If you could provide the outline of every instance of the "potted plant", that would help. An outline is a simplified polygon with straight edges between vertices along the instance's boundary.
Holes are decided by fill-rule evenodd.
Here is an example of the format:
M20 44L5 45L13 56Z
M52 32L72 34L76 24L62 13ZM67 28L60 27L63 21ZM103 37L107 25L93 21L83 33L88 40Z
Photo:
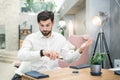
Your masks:
M102 63L105 59L105 54L103 53L98 52L96 53L95 53L93 57L92 57L90 61L91 67L90 66L91 71L91 75L101 75L101 65Z

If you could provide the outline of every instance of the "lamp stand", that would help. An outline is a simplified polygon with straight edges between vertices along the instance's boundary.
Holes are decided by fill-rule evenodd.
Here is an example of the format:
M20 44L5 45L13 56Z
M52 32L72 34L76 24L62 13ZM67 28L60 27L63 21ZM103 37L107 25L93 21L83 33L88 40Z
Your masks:
M103 50L101 49L105 47L107 56L109 60L109 65L110 63L111 68L113 68L112 62L110 56L110 52L108 48L107 42L106 41L104 32L102 30L101 28L101 31L98 33L96 41L94 50L92 58L95 54L98 43L99 39L100 41L100 50L103 51ZM103 45L104 45L104 46L103 47ZM102 66L103 66L103 65L102 64Z

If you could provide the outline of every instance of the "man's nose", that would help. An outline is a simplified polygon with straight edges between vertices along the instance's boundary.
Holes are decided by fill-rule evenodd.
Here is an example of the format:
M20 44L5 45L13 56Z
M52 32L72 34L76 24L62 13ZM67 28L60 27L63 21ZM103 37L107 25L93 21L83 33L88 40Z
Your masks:
M43 30L47 30L47 27L44 27Z

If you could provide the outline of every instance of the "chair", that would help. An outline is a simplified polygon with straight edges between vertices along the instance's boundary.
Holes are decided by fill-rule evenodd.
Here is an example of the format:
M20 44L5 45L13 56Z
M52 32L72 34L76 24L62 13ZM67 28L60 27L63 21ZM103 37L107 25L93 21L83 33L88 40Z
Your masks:
M62 60L58 60L60 61L58 63L60 67L64 68L65 67L78 65L83 64L87 64L88 62L89 57L88 59L89 56L88 53L89 46L87 47L83 50L82 56L81 54L80 59L77 60L72 62L73 63L69 64L66 62ZM86 40L82 37L84 36L77 35L73 35L69 37L68 40L77 48L79 48L83 42L84 43Z

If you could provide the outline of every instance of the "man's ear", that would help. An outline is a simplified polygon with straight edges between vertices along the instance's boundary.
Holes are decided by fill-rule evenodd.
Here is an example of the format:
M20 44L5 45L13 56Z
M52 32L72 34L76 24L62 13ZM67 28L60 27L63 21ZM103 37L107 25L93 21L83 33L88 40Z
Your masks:
M52 26L54 26L54 20L52 23Z

